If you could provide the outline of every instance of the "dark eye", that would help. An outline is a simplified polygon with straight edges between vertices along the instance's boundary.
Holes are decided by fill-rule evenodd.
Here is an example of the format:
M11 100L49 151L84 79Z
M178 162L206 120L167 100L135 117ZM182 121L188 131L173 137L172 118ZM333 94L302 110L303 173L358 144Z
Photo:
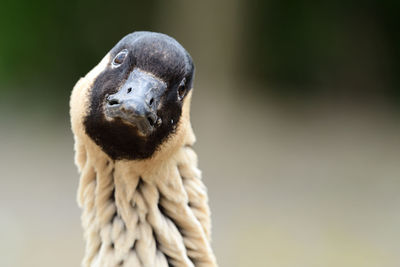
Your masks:
M112 63L113 67L117 67L121 65L127 56L128 54L128 50L126 49L124 49L118 53L114 58Z
M179 100L182 100L184 97L186 93L186 89L185 85L186 79L184 78L181 82L178 88L178 96Z

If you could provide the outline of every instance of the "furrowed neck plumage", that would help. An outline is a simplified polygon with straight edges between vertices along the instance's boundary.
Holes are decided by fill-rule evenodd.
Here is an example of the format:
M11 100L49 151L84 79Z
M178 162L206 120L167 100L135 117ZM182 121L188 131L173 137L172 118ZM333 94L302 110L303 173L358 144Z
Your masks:
M201 180L201 174L197 167L197 157L192 147L195 140L189 120L190 94L183 108L182 117L175 134L162 145L152 158L145 160L112 160L86 135L79 125L73 124L75 138L76 162L81 173L78 195L78 202L83 211L82 220L86 242L86 251L82 266L217 266L210 244L210 214L206 189Z

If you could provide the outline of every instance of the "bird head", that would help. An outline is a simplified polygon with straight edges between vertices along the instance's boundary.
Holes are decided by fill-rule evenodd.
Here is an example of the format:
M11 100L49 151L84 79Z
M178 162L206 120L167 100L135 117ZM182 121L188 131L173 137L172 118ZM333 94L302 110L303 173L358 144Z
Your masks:
M190 55L176 40L164 34L148 32L135 32L126 36L114 46L98 65L81 80L76 84L71 97L71 114L73 129L75 133L81 129L83 134L87 136L109 156L113 159L137 160L150 158L166 140L173 138L179 138L179 133L185 125L182 121L189 120L185 106L189 106L194 70L194 66Z

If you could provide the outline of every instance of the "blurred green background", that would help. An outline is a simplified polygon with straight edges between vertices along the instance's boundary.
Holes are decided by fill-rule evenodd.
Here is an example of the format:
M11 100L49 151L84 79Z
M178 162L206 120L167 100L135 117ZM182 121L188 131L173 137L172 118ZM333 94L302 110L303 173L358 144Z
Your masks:
M400 2L395 0L373 1L324 1L314 3L302 0L164 1L51 1L1 0L0 15L0 161L2 171L0 175L0 237L0 266L79 266L83 253L83 240L80 225L80 211L74 201L79 178L73 162L73 139L69 126L68 103L71 90L76 81L87 73L124 35L137 30L145 30L163 32L177 39L192 55L196 66L195 92L193 100L192 119L198 142L196 146L205 182L208 186L213 217L213 246L221 266L315 267L322 266L400 266L400 226L400 74Z

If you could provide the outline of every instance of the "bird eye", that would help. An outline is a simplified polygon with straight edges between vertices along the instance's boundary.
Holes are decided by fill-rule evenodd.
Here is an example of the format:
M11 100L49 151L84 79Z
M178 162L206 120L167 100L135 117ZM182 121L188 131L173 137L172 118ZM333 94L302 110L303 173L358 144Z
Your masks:
M118 53L114 58L112 64L113 67L117 67L121 65L125 59L128 53L128 50L126 49L124 49Z
M185 83L186 79L184 78L181 82L178 88L178 96L179 100L182 100L184 98L186 91Z

